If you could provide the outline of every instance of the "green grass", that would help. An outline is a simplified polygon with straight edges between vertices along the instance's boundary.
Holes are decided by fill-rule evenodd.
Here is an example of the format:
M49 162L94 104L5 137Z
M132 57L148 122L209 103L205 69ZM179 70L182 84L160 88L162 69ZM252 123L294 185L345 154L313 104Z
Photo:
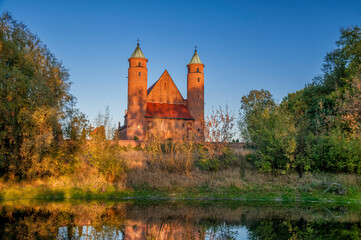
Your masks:
M150 189L127 190L117 191L112 190L101 192L89 191L85 191L81 189L64 189L60 190L36 189L27 188L26 190L14 189L3 191L1 195L1 201L21 199L37 199L49 201L64 201L65 199L84 200L121 200L134 199L155 200L159 199L168 200L216 200L239 201L251 201L274 202L296 202L307 203L314 202L337 203L346 203L361 204L360 198L356 198L347 195L341 196L330 194L323 194L319 192L312 193L282 192L261 192L256 190L252 191L248 191L237 189L233 187L229 188L217 189L196 188L173 191Z
M126 200L133 199L156 200L178 200L182 201L189 200L198 200L237 201L250 202L254 201L263 202L285 202L316 203L314 202L326 203L361 204L361 186L355 185L346 186L346 193L342 195L332 192L323 193L325 188L321 188L317 185L308 185L306 190L302 188L291 187L285 184L284 186L277 186L257 184L249 184L240 188L233 186L216 188L205 185L198 187L189 187L187 188L178 186L170 187L156 187L148 185L137 185L124 189L120 189L110 184L100 190L93 189L90 187L75 188L62 185L58 186L46 187L46 184L33 185L29 184L13 183L5 183L1 185L0 196L0 201L23 199L36 199L48 201L63 201L68 199L79 200Z

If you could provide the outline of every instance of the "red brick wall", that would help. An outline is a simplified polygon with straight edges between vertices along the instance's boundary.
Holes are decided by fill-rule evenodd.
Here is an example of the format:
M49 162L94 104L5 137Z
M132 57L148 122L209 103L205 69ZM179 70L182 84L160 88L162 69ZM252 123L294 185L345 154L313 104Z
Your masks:
M184 99L183 98L169 74L166 69L159 79L149 94L147 98L148 103L149 102L160 103L184 103Z
M144 140L146 131L145 121L144 117L146 114L147 83L147 70L146 65L148 60L143 58L129 58L128 81L128 104L127 127L127 139L132 141L136 135L140 140Z
M204 118L204 71L203 73L204 68L204 64L188 64L187 87L187 103L188 109L190 113L195 119L194 126L194 130L198 132L198 128L201 136L203 136L203 130L201 122Z
M178 140L188 140L191 133L190 129L189 129L192 124L192 120L173 119L153 118L147 118L148 132L151 136L156 136L158 139L163 140L171 138L171 139Z

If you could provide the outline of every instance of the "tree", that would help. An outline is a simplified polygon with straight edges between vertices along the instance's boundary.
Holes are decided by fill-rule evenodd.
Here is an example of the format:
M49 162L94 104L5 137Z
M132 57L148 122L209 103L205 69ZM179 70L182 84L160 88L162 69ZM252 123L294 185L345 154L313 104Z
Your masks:
M281 170L284 172L289 170L294 167L296 144L296 130L293 123L289 117L275 102L271 94L266 90L252 90L248 95L242 97L241 106L240 120L239 124L243 138L248 142L256 145L254 156L255 164L263 171Z
M198 159L197 163L202 169L207 170L217 170L220 168L225 167L235 160L235 156L232 151L229 145L235 133L234 134L233 128L235 124L235 118L233 113L229 109L227 104L225 108L220 107L216 109L212 109L212 111L202 122L203 127L204 131L204 140L201 136L197 138L202 140L200 140L198 148Z
M71 96L71 97L66 105L64 106L63 117L61 120L63 127L64 137L73 141L76 140L85 140L88 134L89 134L89 129L87 132L88 126L88 121L86 116L84 113L80 112L80 110L75 107L76 103L76 101L75 97Z
M322 70L322 74L314 78L313 82L300 91L288 95L280 105L295 124L297 135L297 151L296 163L301 171L306 168L310 169L343 172L361 172L361 162L359 156L361 152L360 146L361 142L361 69L361 29L357 26L352 28L342 29L340 38L336 43L336 48L328 53L325 58Z
M61 133L59 121L63 114L63 107L72 99L69 90L70 86L68 72L38 37L30 32L23 23L14 19L7 11L0 18L0 125L0 168L1 174L8 174L8 176L34 176L51 174L52 164L50 158L53 150L61 139Z
M359 78L361 71L361 29L356 26L352 28L342 29L340 38L336 43L337 48L329 52L325 57L322 70L322 74L314 79L312 83L307 86L303 91L303 98L308 110L305 112L307 121L307 129L317 136L318 134L325 135L335 127L338 126L329 122L330 119L341 114L338 110L340 104L340 100L343 101L348 93L355 91L355 79Z
M112 140L114 137L116 128L113 122L110 114L110 110L109 106L106 106L105 111L105 113L99 112L96 118L95 119L95 124L101 131L102 137L104 134L104 139Z

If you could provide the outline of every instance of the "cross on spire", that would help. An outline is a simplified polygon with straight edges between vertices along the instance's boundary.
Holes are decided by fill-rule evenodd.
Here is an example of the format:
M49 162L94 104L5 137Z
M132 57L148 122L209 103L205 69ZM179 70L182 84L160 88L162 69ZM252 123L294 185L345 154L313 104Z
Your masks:
M139 45L140 39L138 37L137 42L138 47Z
M195 52L197 52L197 45L195 45Z

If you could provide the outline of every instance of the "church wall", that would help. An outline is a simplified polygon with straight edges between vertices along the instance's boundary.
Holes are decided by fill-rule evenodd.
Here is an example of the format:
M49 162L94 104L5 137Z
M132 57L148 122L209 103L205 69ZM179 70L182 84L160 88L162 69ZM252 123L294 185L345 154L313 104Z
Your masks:
M184 104L184 100L174 83L167 72L164 72L163 74L158 81L149 94L147 98L148 103L149 102L162 103L179 103Z
M195 119L194 126L194 130L202 136L204 135L203 130L202 122L204 119L204 74L203 72L204 68L204 64L188 64L187 87L187 103L188 109L190 113Z
M128 102L127 125L127 140L133 140L135 136L140 140L144 140L146 129L144 118L146 113L147 84L147 71L146 64L147 60L142 58L130 58L129 61L130 66L128 70Z
M120 130L119 129L117 133L118 135L118 139L121 140L126 140L127 138L127 128L125 127L121 129Z
M151 136L162 139L163 140L171 138L171 139L184 140L188 140L191 133L192 124L192 120L175 119L153 118L147 118L148 132L149 136Z
M123 139L132 140L136 138L141 141L146 140L148 132L164 139L170 138L174 138L194 139L194 136L204 136L203 132L202 121L204 117L204 76L203 71L204 65L201 63L196 51L192 59L190 64L187 65L189 70L187 78L187 100L184 99L166 69L155 85L148 89L147 86L147 60L141 51L138 44L136 49L129 60L128 79L128 104L125 122L126 128L120 129L118 133L119 139ZM147 111L147 102L157 103L180 104L184 104L188 110L184 110L177 112L176 116L179 117L184 112L186 112L186 118L194 118L194 120L173 119L159 118L146 118ZM153 115L149 114L148 116L172 116L166 113L162 115L156 113ZM193 58L198 58L195 62Z

